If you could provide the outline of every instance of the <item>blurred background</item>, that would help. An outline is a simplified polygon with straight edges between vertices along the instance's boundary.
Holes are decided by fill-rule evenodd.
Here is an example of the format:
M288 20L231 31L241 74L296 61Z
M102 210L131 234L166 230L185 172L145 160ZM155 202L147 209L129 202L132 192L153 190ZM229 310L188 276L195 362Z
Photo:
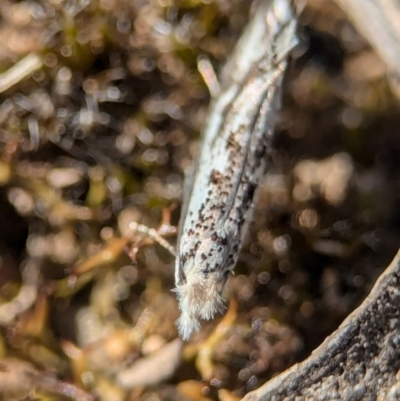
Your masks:
M0 400L85 400L237 400L279 372L308 356L366 296L377 278L391 260L400 245L400 117L398 100L389 88L386 66L335 3L327 0L307 0L299 20L302 45L293 56L285 83L283 105L278 124L270 170L260 186L253 221L237 267L226 289L227 314L205 324L187 345L178 340L174 321L179 317L173 284L174 258L154 237L163 237L174 247L181 204L184 172L191 164L208 109L209 93L197 68L198 57L207 57L218 73L247 22L250 2L243 0L71 0L21 1L1 0L0 9Z

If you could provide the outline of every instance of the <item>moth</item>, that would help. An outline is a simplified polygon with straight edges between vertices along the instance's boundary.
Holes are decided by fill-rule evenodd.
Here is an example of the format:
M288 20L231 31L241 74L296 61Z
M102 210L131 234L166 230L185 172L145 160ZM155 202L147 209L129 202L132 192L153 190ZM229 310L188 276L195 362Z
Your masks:
M175 289L181 314L177 324L180 336L186 341L192 332L200 330L200 319L209 320L224 309L222 291L236 263L244 234L250 219L250 213L254 192L267 167L267 154L270 149L277 112L280 107L282 82L290 53L298 43L296 32L297 23L290 0L269 0L261 2L254 8L250 23L242 35L231 57L223 69L221 75L221 89L219 95L211 102L209 116L202 134L199 157L183 204L179 231L175 272Z

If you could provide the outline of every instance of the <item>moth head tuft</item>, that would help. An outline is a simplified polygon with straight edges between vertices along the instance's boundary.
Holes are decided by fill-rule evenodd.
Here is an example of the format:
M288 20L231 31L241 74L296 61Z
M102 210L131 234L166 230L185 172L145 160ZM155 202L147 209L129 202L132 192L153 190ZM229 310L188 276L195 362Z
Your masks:
M184 340L187 341L190 337L193 332L198 332L200 329L200 323L198 319L191 315L185 312L182 312L180 317L177 319L176 323L180 337Z
M199 319L209 320L213 318L217 312L221 312L224 308L223 301L220 292L220 287L218 277L215 277L216 273L209 273L208 275L198 272L192 272L186 276L186 282L179 285L174 290L177 294L181 316L177 321L179 333L184 340L188 339L193 331L199 331L200 327Z

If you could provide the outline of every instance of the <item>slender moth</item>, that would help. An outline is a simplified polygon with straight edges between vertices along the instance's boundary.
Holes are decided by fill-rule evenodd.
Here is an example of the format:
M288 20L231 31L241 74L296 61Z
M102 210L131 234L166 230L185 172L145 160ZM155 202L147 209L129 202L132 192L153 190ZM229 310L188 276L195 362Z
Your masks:
M181 314L177 324L181 337L187 341L192 332L200 329L200 319L209 320L218 312L223 310L222 290L236 262L247 224L250 219L250 210L254 192L267 167L267 155L270 148L276 117L280 104L282 82L290 52L297 44L296 21L290 0L263 0L254 8L251 21L239 41L230 59L222 70L221 79L221 91L211 104L209 116L202 134L199 159L182 209L175 270L175 289Z

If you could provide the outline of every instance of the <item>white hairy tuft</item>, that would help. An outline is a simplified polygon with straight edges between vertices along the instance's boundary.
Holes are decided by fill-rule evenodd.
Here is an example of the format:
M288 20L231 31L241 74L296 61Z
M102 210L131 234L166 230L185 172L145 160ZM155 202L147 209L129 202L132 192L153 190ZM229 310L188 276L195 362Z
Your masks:
M224 304L218 289L218 278L212 273L205 277L201 272L193 272L187 275L186 283L177 286L174 290L177 294L181 315L177 322L178 329L180 336L187 341L192 333L200 330L200 319L209 320L213 318L217 312L221 312L224 308Z

